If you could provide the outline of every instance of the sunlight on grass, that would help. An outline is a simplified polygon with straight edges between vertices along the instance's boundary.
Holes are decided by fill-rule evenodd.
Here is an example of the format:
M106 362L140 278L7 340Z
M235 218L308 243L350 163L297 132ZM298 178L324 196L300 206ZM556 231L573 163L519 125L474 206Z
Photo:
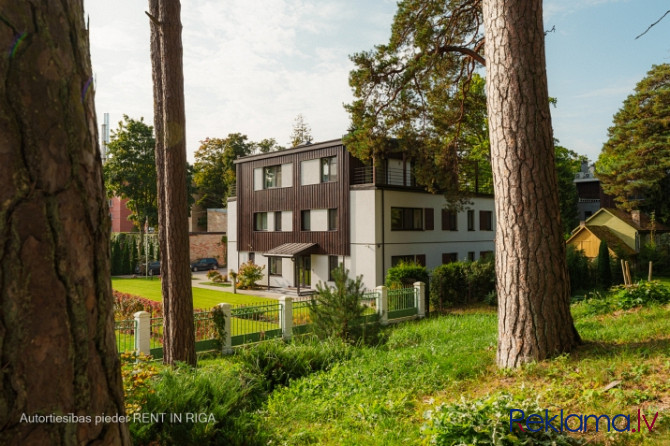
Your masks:
M229 303L233 305L247 304L247 305L273 303L277 300L262 297L243 294L234 294L230 292L206 289L193 287L193 296L194 308L203 309L210 309L220 303ZM134 279L120 278L112 278L112 288L118 291L139 296L159 302L162 300L161 289L161 282L156 278L152 279L138 278Z

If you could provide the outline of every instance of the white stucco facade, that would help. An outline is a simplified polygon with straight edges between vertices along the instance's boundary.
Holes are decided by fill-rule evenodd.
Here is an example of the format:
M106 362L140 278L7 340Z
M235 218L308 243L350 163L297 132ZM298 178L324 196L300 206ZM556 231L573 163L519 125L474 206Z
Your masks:
M350 189L350 256L338 256L337 264L344 262L345 268L349 269L352 276L362 275L365 287L369 289L384 283L386 271L401 258L425 262L427 269L433 269L447 259L454 260L478 259L494 251L495 217L493 197L474 197L466 207L457 213L455 228L443 229L442 220L442 211L446 204L444 196L415 191L372 187L354 188ZM228 209L229 256L228 263L231 269L237 270L239 264L249 260L249 251L237 251L236 237L237 203L231 200ZM399 209L420 209L422 220L420 229L402 230L393 227L392 216ZM329 255L310 255L311 289L319 282L329 283ZM281 275L270 275L270 287L294 287L296 283L295 260L283 257ZM327 229L328 217L327 210L314 208L311 212L311 231L322 231ZM267 285L267 275L269 271L268 258L261 252L255 252L253 257L256 264L265 266L265 276L258 284ZM289 220L282 222L282 231L291 230ZM490 219L490 226L486 220L482 226L480 219ZM432 213L432 226L428 220Z

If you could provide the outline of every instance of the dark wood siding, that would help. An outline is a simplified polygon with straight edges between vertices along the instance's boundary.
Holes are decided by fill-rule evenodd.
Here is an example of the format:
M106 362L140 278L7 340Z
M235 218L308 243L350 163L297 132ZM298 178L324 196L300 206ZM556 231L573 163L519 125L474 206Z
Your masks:
M250 157L249 161L241 160L237 165L238 250L243 251L254 251L263 252L285 243L318 243L317 254L350 255L350 207L349 198L350 174L350 155L339 142L331 145L325 144L316 144L312 150L301 149L278 152L276 156ZM300 186L300 163L306 160L324 158L322 157L337 156L338 181ZM293 163L292 178L292 186L254 191L254 168L287 163ZM300 212L307 209L337 209L337 231L300 231ZM292 230L279 232L269 231L253 231L253 213L258 212L273 212L276 211L292 211Z

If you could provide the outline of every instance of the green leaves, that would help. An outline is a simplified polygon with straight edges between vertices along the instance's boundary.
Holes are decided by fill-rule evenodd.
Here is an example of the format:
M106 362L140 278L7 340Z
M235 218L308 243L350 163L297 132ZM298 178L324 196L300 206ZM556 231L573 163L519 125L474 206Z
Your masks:
M356 99L345 107L351 116L351 126L345 142L349 150L361 159L366 160L399 149L411 160L419 183L434 191L443 190L458 190L459 160L467 159L470 150L488 140L486 133L486 104L482 79L474 73L476 63L484 60L478 53L482 49L481 6L478 0L451 0L443 2L431 2L423 0L405 0L400 2L392 27L392 34L388 44L376 46L374 50L355 54L350 57L356 67L350 74L349 82ZM488 165L488 144L484 156ZM484 172L490 171L489 165L480 169Z
M143 227L145 219L149 218L149 226L157 226L157 213L156 196L157 192L155 158L155 141L152 127L144 123L143 118L136 120L123 115L123 121L120 121L118 129L112 133L112 140L108 145L108 153L109 157L103 168L105 185L110 196L117 196L129 199L127 206L132 212L130 218L139 227Z
M613 126L608 129L608 140L605 144L595 167L604 191L614 196L616 201L626 210L640 208L648 212L655 211L658 218L666 224L670 219L670 206L666 197L670 191L670 64L653 65L645 78L638 83L633 94L628 97L619 111L614 117Z

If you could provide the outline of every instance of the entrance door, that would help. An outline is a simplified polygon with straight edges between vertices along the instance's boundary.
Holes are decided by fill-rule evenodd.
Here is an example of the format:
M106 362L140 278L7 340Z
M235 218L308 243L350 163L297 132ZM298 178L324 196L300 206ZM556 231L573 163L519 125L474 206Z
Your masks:
M308 256L299 256L297 260L298 262L298 280L301 287L311 287L311 256L307 255Z

